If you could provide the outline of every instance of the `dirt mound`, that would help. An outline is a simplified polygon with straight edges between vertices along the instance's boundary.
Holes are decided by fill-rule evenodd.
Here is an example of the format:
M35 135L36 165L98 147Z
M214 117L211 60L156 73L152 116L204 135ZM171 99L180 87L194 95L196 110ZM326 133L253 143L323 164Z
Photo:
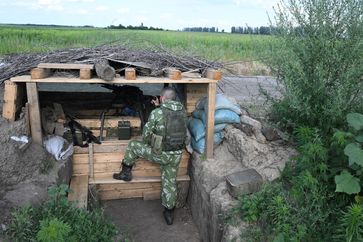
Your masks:
M18 184L19 182L39 176L39 173L46 170L48 164L54 163L53 158L49 155L46 152L40 145L32 144L23 152L19 150L19 142L11 140L10 136L18 136L26 134L26 127L24 118L14 122L9 122L0 117L0 188L7 186Z

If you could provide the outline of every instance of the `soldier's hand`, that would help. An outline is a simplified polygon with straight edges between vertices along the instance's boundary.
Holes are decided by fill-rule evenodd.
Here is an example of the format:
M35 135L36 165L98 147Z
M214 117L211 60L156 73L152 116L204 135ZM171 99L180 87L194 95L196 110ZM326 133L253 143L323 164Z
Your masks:
M158 97L156 95L151 101L151 103L155 106L160 106L160 102Z

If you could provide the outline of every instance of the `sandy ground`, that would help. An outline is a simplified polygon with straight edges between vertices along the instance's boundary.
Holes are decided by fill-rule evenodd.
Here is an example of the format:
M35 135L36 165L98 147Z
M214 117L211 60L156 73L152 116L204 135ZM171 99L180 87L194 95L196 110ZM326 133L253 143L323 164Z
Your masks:
M197 229L193 223L192 220L189 209L185 208L180 208L175 210L175 215L174 224L170 226L166 225L162 213L163 209L160 200L146 201L139 199L129 199L127 200L114 200L105 202L104 205L106 215L119 227L121 231L127 235L132 241L141 242L147 241L148 242L195 242L199 241L199 237Z

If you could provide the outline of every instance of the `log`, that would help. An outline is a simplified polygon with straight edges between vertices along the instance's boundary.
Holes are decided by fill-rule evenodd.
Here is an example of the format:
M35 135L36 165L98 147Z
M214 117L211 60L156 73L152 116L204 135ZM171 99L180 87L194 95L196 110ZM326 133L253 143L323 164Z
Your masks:
M114 79L115 75L115 69L109 65L108 61L104 59L102 59L95 63L95 67L97 76L102 79L107 81L111 81Z

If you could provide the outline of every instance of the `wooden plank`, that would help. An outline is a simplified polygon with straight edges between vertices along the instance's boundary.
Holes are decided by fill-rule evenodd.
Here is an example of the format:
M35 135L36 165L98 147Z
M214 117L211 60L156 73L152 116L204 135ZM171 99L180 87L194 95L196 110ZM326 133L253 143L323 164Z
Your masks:
M49 69L37 68L33 68L31 71L31 79L43 79L49 76L50 76L51 72Z
M18 88L17 84L10 81L11 80L6 80L4 83L4 95L3 100L6 101L16 101L17 98L17 94Z
M68 195L68 200L75 203L78 208L83 208L87 209L88 195L88 184L89 180L87 175L83 175L81 176L74 176L72 177L70 187L71 191Z
M94 156L93 143L90 143L88 147L88 151L89 151L88 155L89 157L88 156L89 162L89 176L92 178L94 178Z
M4 100L2 117L10 121L15 121L16 115L17 107L16 103L18 94L18 88L17 84L7 80L6 82L5 80L4 92L4 96L3 100Z
M128 80L136 80L136 72L134 68L126 68L125 71L125 79Z
M29 106L29 103L26 103L25 106L24 116L25 120L26 130L26 135L29 136L31 135L30 122Z
M53 103L53 105L57 122L59 122L63 124L66 122L66 117L63 110L62 105L58 103Z
M159 177L136 177L131 180L132 181L127 182L120 180L113 179L112 177L108 177L110 178L91 179L89 180L89 184L116 184L121 183L119 184L132 183L144 183L149 182L147 183L161 182L161 178ZM185 176L179 176L175 179L178 181L190 181L190 177L187 175L183 175Z
M43 79L31 79L30 76L25 75L23 76L19 76L9 79L13 82L19 82L42 83L89 83L112 84L126 84L157 83L180 83L187 84L202 83L206 84L211 83L216 83L219 81L206 78L195 79L191 78L183 78L180 80L172 80L169 78L162 77L158 78L159 77L140 76L135 80L127 80L123 78L115 78L111 81L106 81L98 78L94 78L87 80L82 80L78 78L56 77L51 77Z
M76 69L74 70L81 69L86 69L90 70L94 69L94 65L92 64L85 64L67 63L39 63L37 67L40 68L57 69Z
M116 163L121 162L124 156L124 152L111 152L109 153L94 153L94 163ZM73 157L73 164L88 164L88 151L87 154L74 154ZM136 161L136 166L143 165L151 164L155 164L155 166L159 166L158 165L157 163L150 162L145 159L138 159L140 160ZM182 156L180 163L181 164L186 165L189 160L190 154L185 151ZM95 148L96 146L97 145L92 146Z
M39 106L39 100L38 95L37 84L35 83L27 83L26 86L27 90L27 94L29 106L30 121L31 133L33 141L34 142L38 144L42 145L42 133L41 122Z
M132 128L141 126L141 121L139 117L126 116L122 116L120 117L107 117L104 122L104 126L105 128L112 127L117 127L119 121L130 121L130 124ZM94 127L99 128L101 124L101 120L99 119L93 118L91 119L77 119L75 120L81 124L81 125L89 128Z
M92 75L92 73L90 69L88 69L82 68L81 70L80 68L80 73L79 75L81 80L86 80L91 79Z
M161 182L156 182L158 183L152 182L137 183L133 183L127 182L129 183L117 184L99 184L98 186L98 190L102 191L117 190L124 190L141 189L159 188L159 190L161 186Z
M93 174L94 178L103 178L112 177L113 172L114 173L119 173L121 169L120 164L114 163L105 163L101 164L94 164L94 170ZM153 169L139 168L141 167L136 168L132 170L133 177L160 177L161 175L160 168L158 167ZM88 165L82 164L78 165L74 165L73 168L73 175L92 175L89 173L89 169ZM179 167L177 175L180 176L187 175L188 171L189 170L185 167Z
M114 140L110 140L102 141L102 144L94 144L94 153L117 153L119 152L124 153L125 150L130 140L120 140L116 139ZM74 146L74 154L88 154L88 149L87 147L83 148L78 146ZM134 136L133 135L132 140L142 140L142 136Z
M206 145L205 154L207 159L212 158L213 158L213 154L214 134L214 120L216 92L216 85L215 83L211 83L209 84L208 93L208 103L206 131Z
M3 110L2 117L6 119L13 122L14 120L15 122L16 114L16 103L13 101L5 101L3 105Z

